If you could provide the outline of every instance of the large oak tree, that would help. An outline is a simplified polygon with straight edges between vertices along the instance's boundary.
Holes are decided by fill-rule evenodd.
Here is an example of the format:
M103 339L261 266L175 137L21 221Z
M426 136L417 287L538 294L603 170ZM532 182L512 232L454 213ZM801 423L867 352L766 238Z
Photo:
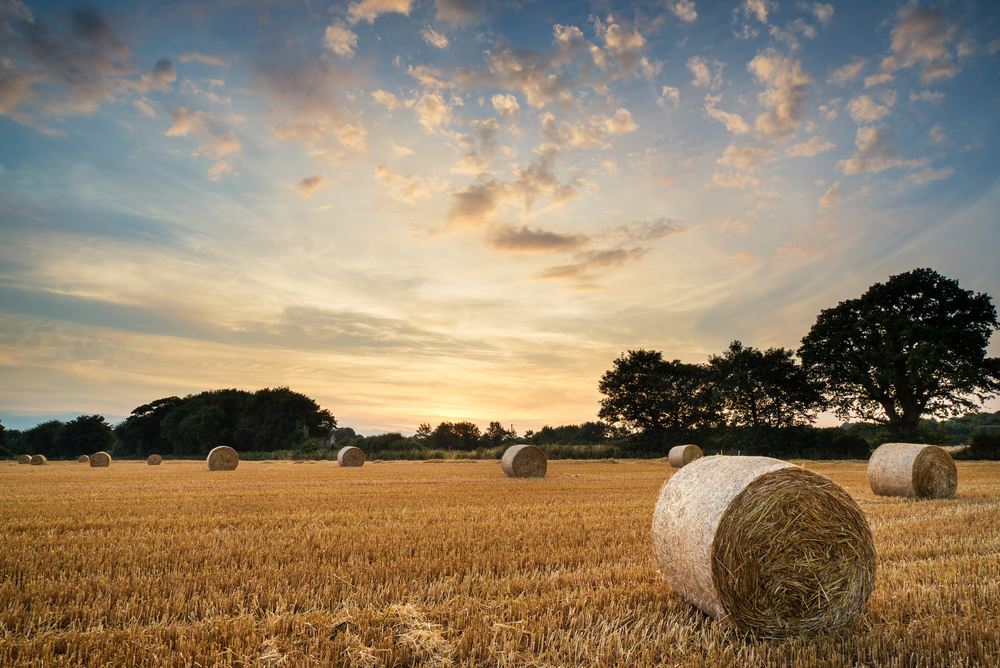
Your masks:
M871 286L860 298L848 300L821 312L798 352L805 366L827 383L830 398L841 418L855 417L885 423L896 435L905 436L916 430L922 415L947 417L978 408L978 403L1000 391L1000 359L987 357L986 350L992 332L998 328L996 313L988 295L960 289L958 281L947 278L930 269L915 269Z

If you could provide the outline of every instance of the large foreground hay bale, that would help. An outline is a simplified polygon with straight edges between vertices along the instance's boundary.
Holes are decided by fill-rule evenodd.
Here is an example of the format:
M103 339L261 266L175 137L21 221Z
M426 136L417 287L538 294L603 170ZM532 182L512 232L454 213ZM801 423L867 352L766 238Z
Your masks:
M533 445L522 444L512 446L505 451L502 457L502 469L507 476L515 478L544 478L547 470L547 458L543 451Z
M362 467L365 461L365 456L363 452L360 448L353 446L347 446L340 449L337 456L338 464L343 467Z
M222 470L227 471L236 469L239 463L239 457L237 453L233 448L226 446L219 446L210 451L207 460L209 469L213 471Z
M90 457L90 467L109 467L112 460L109 454L101 450Z
M157 454L151 454L147 459L147 464L153 466L159 466L162 462L162 457Z
M871 489L876 495L940 499L953 498L957 488L957 469L949 453L941 448L932 445L901 443L886 443L877 448L870 458L867 471Z
M88 464L90 461L90 457L87 455L80 455L77 460L79 464L80 463Z
M36 466L40 465L44 465L48 463L46 456L39 454L30 457L30 465Z
M32 457L29 455L22 455L18 457L18 464L26 465L30 465Z
M703 457L703 453L699 446L691 444L675 446L671 448L668 454L668 458L671 465L675 468L681 468L695 460Z
M736 457L714 456L696 460L678 471L663 487L653 517L652 534L655 554L663 578L685 599L713 617L736 628L765 637L782 637L848 626L861 614L874 586L876 556L871 531L861 509L845 491L829 479L786 462L764 457Z

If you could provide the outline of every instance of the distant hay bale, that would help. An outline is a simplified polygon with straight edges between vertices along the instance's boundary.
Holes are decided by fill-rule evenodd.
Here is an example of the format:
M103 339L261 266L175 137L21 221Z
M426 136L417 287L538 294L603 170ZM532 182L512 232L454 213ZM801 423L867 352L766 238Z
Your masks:
M652 535L655 555L663 578L685 599L719 621L763 637L779 638L849 626L859 617L873 589L876 569L876 555L871 532L862 510L845 491L829 479L786 462L764 457L735 457L715 456L698 459L678 471L662 488L653 518Z
M112 460L109 454L101 450L90 457L90 467L109 467Z
M162 457L157 454L151 454L147 459L147 464L153 466L159 466L162 462Z
M31 464L32 457L29 455L22 455L18 457L18 464L27 465Z
M90 461L90 457L86 455L81 455L77 458L78 463L88 464Z
M547 458L543 451L534 445L521 444L512 446L504 452L501 462L503 472L508 476L514 478L544 478L547 470Z
M210 451L207 460L208 466L210 470L215 471L221 470L226 471L235 470L239 463L239 457L237 453L233 448L226 446L219 446Z
M365 462L365 456L363 452L360 448L353 446L346 446L338 451L337 459L340 466L345 467L361 467Z
M669 461L672 467L677 468L681 468L695 460L703 457L703 453L699 446L691 444L675 446L671 448L668 454Z
M932 445L901 443L886 443L877 448L870 458L867 471L872 492L881 496L899 496L924 499L948 499L954 497L958 483L956 466L950 454L941 448Z
M44 465L48 463L46 456L39 454L34 455L29 458L30 465L36 466L40 465Z

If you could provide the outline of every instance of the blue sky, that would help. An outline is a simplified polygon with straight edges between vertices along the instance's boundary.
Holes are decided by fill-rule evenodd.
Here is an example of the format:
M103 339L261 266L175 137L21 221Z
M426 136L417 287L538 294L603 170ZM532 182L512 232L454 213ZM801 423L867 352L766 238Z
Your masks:
M624 350L649 347L686 362L702 362L737 339L754 347L796 347L820 312L894 274L928 266L978 292L1000 295L998 148L1000 27L995 3L690 1L623 3L366 0L344 3L295 2L47 3L0 0L0 418L8 427L28 427L47 417L99 412L117 420L150 399L225 387L289 386L315 398L344 424L366 431L413 430L420 422L498 420L522 430L595 419L600 376Z

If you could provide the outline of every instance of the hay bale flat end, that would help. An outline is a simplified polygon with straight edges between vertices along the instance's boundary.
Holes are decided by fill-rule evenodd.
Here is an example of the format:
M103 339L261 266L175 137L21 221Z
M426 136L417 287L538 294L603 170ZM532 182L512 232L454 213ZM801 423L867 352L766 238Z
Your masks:
M90 457L90 467L109 467L112 460L109 454L103 451L96 453Z
M504 452L501 463L502 469L507 476L515 478L544 478L547 470L547 458L543 451L534 445L521 444L510 447Z
M237 452L232 448L228 446L220 446L211 450L207 458L207 463L210 471L228 471L235 470L239 463L239 457Z
M340 449L337 456L338 464L342 467L361 467L365 462L365 456L363 452L360 448L353 446L347 446Z

